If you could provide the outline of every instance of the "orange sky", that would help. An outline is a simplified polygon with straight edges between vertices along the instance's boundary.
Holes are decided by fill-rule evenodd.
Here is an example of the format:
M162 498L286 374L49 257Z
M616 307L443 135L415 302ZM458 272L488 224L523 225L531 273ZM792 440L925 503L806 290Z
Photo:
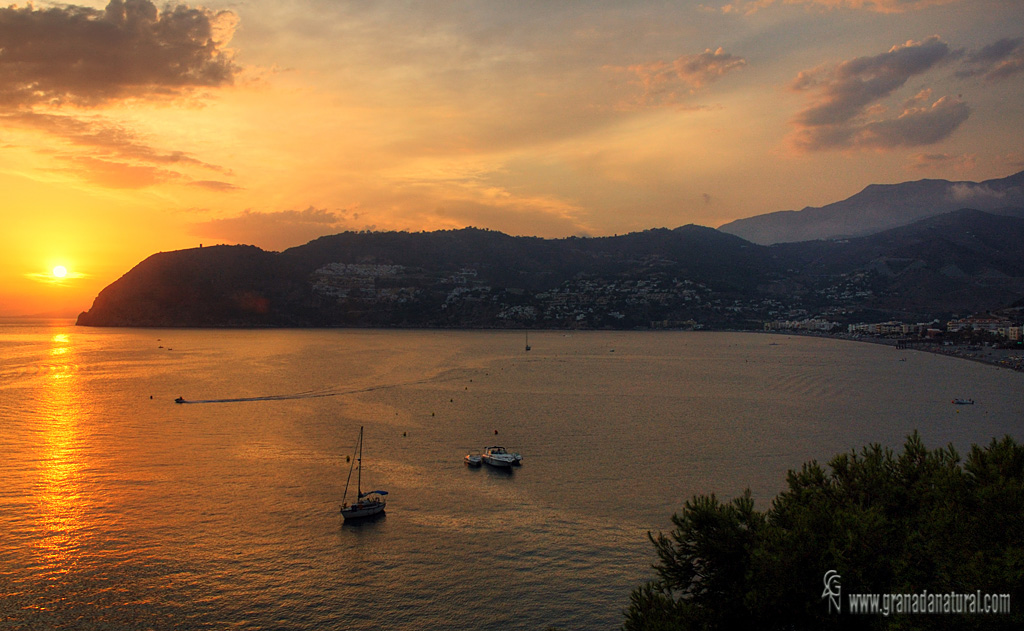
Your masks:
M98 291L152 253L212 243L250 243L276 251L344 230L429 230L474 225L523 236L603 235L692 223L715 226L740 217L839 201L870 185L931 177L978 181L1024 170L1024 5L1018 0L744 0L733 2L371 2L312 0L153 6L148 0L39 4L0 8L0 315L85 311ZM70 270L62 280L50 273L57 264Z

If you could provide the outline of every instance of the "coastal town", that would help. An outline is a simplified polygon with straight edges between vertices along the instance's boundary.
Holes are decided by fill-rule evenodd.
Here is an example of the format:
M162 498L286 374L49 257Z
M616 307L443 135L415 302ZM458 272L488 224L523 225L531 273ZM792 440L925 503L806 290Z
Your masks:
M717 290L707 284L648 269L643 277L606 279L598 276L580 276L540 291L523 288L496 287L484 281L476 269L467 268L439 275L398 265L333 263L315 271L313 291L319 296L353 312L391 314L412 311L436 314L426 326L461 325L488 328L752 330L780 333L824 335L938 352L1024 370L1022 308L1011 308L1000 314L968 314L943 320L936 316L927 321L860 321L857 317L882 312L865 307L877 299L870 274L865 273L830 279L816 290L794 295L768 291L753 295Z
M764 322L765 332L824 335L891 345L898 349L913 349L943 354L995 365L1024 372L1024 326L1012 319L985 315L974 315L941 323L937 321L913 324L894 321L842 325L819 318Z

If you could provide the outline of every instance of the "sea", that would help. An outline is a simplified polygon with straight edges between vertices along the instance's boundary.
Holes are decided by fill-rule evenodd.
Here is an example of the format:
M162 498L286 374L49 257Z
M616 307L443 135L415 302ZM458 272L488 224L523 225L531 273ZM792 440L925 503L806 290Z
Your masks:
M670 532L672 515L697 493L731 499L750 489L761 511L785 488L787 471L875 442L898 449L915 428L930 448L951 444L962 452L1007 434L1024 440L1024 374L942 355L841 340L753 333L530 331L528 352L523 331L373 330L225 330L81 328L65 321L7 321L0 325L0 627L7 629L143 630L184 629L619 629L632 589L655 576L649 533ZM364 430L361 489L389 491L386 513L378 519L346 524L340 514L361 426ZM509 470L465 467L463 456L497 444L523 455L522 465ZM975 405L952 405L953 398L972 398ZM346 496L351 502L358 474L353 474Z

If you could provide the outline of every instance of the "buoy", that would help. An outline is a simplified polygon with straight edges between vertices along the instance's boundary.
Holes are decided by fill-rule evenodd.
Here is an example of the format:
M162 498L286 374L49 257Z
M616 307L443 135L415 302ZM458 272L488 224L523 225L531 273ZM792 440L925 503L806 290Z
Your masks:
M495 436L496 435L498 434L498 430L495 429L494 432Z

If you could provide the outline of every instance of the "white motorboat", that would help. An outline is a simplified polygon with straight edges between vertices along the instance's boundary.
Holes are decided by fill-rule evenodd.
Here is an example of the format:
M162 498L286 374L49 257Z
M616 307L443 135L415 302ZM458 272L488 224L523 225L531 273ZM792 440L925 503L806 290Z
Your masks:
M363 493L361 489L361 468L363 436L363 427L361 427L356 450L356 458L352 462L346 483L345 494L341 508L341 514L345 520L368 517L382 513L386 506L385 496L389 493L382 490L376 490ZM355 502L351 505L347 503L347 492L351 477L353 467L357 468L357 497Z
M481 457L484 463L496 467L510 467L514 464L518 464L516 456L506 451L505 447L497 446L491 446L485 448Z
M464 459L466 465L472 467L480 467L482 464L482 457L478 454L467 454Z

